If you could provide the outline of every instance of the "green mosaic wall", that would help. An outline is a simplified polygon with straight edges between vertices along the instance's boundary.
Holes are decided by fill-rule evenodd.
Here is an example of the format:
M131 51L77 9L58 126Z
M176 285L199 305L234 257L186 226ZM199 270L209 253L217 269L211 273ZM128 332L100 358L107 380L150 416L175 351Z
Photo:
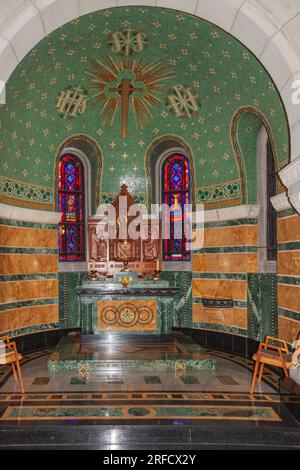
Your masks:
M239 109L252 107L264 116L272 131L280 166L289 158L289 137L285 113L278 93L270 77L257 59L235 39L217 27L195 17L166 9L129 7L123 7L93 13L77 19L56 30L40 42L17 67L7 84L7 104L0 108L0 166L1 170L0 193L1 198L14 204L25 203L53 204L55 165L55 154L62 141L73 134L87 134L98 142L103 154L102 196L104 201L118 191L121 183L125 180L138 199L145 200L146 188L144 161L147 148L153 140L167 134L177 135L184 139L193 151L198 201L230 204L239 197L241 189L238 167L231 141L231 120ZM100 106L94 106L92 100L94 94L87 71L90 61L110 56L116 61L123 61L123 56L114 52L116 48L113 33L130 29L143 33L136 38L134 59L147 65L159 59L173 76L161 82L162 88L153 94L161 101L151 108L152 119L142 128L137 128L130 105L127 139L121 138L119 107L112 125L105 127ZM87 107L82 105L79 114L71 119L63 119L56 109L57 99L68 86L74 91L79 85L86 91ZM253 165L256 157L253 147L259 126L254 120L252 133L239 129L239 139L248 174L248 198L252 203L255 199ZM186 119L176 116L167 98L172 88L178 84L190 89L197 106L195 113Z

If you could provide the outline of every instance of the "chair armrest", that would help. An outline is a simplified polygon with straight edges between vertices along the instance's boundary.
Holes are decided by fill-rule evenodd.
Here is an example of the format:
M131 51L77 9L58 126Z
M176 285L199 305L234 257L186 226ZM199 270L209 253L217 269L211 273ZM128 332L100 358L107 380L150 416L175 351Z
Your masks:
M265 339L265 344L269 344L269 341L273 341L278 343L281 344L280 349L285 352L288 353L288 349L286 341L281 339L277 338L267 335Z
M282 348L281 347L266 343L260 343L259 348L260 352L262 349L262 348L267 349L271 349L279 351L282 351Z
M8 336L1 336L0 339L0 341L4 341L5 343L9 343L10 341L10 337Z

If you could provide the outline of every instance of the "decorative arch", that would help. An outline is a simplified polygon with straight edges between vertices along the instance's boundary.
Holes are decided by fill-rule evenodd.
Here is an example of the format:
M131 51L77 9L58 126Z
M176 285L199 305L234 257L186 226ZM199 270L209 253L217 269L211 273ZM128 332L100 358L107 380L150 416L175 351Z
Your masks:
M72 149L73 153L77 153L81 160L85 160L88 161L90 167L90 171L92 175L90 179L91 188L91 194L95 194L94 198L91 198L91 211L95 211L100 202L100 193L102 176L103 160L103 154L98 142L88 135L84 134L76 134L67 138L61 143L56 152L55 159L55 168L54 170L55 174L54 183L55 207L57 207L57 192L56 187L58 179L58 166L60 159L66 149Z
M242 153L238 138L238 125L240 120L242 116L248 113L253 115L260 119L262 126L264 126L271 144L276 172L278 172L280 168L279 169L278 151L276 143L271 126L268 120L263 113L258 110L254 107L248 106L243 106L236 111L232 118L230 132L231 142L240 176L241 184L241 204L246 204L248 201L248 189L246 171L245 162ZM283 166L285 163L283 161Z
M182 151L189 161L190 165L191 196L191 203L194 211L196 207L196 196L195 198L196 188L195 169L194 156L191 148L187 142L179 136L170 134L161 136L156 139L150 144L146 150L144 162L145 162L145 168L147 191L148 206L150 207L151 203L156 201L155 192L155 188L153 184L156 174L157 162L163 157L165 158L169 151Z

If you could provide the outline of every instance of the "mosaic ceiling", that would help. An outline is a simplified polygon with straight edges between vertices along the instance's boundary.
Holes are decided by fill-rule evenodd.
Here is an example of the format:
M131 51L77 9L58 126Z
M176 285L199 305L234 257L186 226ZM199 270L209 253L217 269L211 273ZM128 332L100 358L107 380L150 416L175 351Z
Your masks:
M285 113L277 91L270 77L256 58L235 39L217 27L190 15L166 9L129 7L104 10L78 18L55 31L39 43L16 68L7 85L7 104L0 108L0 137L1 165L0 194L3 200L14 203L45 204L45 208L53 206L55 181L55 155L63 140L75 134L87 134L99 143L103 155L102 200L111 193L118 192L121 182L126 181L131 191L142 196L146 193L145 159L146 151L153 140L167 134L180 136L191 148L194 159L198 201L231 204L240 197L241 185L239 170L231 138L236 137L249 170L247 201L254 202L256 193L253 169L256 156L253 147L259 128L256 121L259 114L269 125L274 139L279 167L284 165L289 155L289 139ZM253 123L238 127L236 136L230 135L233 115L241 108L254 109Z

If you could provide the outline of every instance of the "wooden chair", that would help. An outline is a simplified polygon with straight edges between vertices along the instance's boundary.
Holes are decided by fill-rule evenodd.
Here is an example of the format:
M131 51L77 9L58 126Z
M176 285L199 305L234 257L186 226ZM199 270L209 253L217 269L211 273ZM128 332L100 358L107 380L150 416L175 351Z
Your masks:
M9 336L0 337L0 365L7 364L11 364L13 373L14 379L19 382L20 387L22 395L24 392L24 386L21 371L20 365L20 361L22 358L21 354L19 354L16 347L16 343L10 340Z
M260 368L259 372L258 383L260 383L262 376L265 363L266 364L281 368L283 369L285 377L288 377L288 370L292 365L291 356L289 353L286 341L276 338L270 336L266 336L265 341L260 343L258 350L252 357L255 363L251 386L250 393L253 394L255 387L258 370ZM269 341L275 342L278 344L277 346Z

